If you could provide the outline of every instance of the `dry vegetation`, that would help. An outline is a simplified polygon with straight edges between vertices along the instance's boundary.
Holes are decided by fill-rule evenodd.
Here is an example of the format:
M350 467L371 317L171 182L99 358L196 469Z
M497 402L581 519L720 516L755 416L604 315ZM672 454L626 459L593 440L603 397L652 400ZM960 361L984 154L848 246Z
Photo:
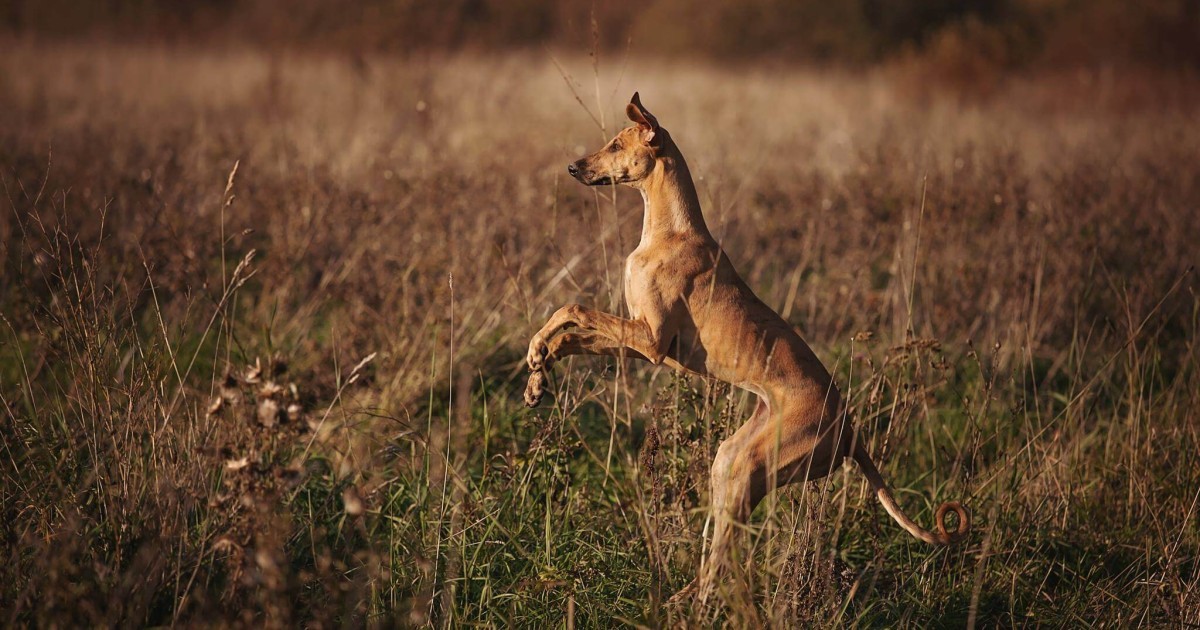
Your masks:
M1200 623L1200 364L1195 263L1200 234L1200 129L1193 85L1173 78L1084 72L1011 79L970 97L924 85L912 69L852 74L614 62L595 79L586 60L565 59L594 123L546 56L397 60L112 47L39 47L9 42L0 61L0 174L6 195L0 219L0 506L4 525L0 604L3 621L62 625L111 623L608 625L722 618L737 625L823 623L926 627L930 625L1172 625ZM745 394L647 368L577 358L557 372L557 405L530 412L521 407L524 342L555 306L574 300L621 312L620 269L640 230L640 200L628 191L586 190L564 177L565 163L624 123L614 115L635 88L677 139L694 168L710 224L754 289L799 328L831 367L907 510L925 524L940 500L963 499L978 524L968 544L934 550L905 535L878 507L857 469L779 493L759 509L744 543L745 571L727 581L717 610L665 610L661 602L693 576L701 550L708 458L749 409Z

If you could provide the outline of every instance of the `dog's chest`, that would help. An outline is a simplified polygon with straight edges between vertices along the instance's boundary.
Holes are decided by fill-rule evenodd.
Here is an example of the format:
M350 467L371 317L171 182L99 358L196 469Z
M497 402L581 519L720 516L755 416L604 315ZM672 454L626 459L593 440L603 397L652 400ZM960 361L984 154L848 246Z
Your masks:
M655 249L639 246L626 260L624 274L624 294L632 319L638 319L651 314L656 310L661 311L667 309L662 299L664 283L670 285L669 255Z
M639 319L644 315L650 287L649 283L650 277L645 254L640 246L626 260L624 272L624 296L632 319Z

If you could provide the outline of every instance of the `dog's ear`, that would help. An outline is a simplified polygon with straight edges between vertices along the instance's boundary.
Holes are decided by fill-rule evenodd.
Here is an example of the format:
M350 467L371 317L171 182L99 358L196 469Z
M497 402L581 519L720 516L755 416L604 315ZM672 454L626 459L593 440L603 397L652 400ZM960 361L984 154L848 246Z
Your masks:
M659 125L657 119L649 112L645 109L640 100L639 94L635 92L629 104L627 105L626 112L629 119L637 124L639 128L643 133L644 140L649 144L653 141L659 130Z

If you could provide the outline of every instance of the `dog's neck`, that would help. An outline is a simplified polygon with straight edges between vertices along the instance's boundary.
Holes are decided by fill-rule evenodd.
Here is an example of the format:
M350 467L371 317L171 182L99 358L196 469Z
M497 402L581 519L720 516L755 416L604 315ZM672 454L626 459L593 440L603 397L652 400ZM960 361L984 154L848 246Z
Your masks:
M638 187L643 195L645 207L641 240L643 244L656 241L663 237L685 235L696 236L708 240L713 240L704 220L695 186L684 158L668 135L665 138L653 171Z

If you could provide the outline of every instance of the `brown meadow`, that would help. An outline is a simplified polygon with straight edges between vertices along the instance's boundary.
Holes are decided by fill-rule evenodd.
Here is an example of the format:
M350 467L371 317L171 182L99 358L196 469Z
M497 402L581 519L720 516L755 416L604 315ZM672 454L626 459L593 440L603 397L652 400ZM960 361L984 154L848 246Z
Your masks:
M843 73L784 66L736 66L538 55L371 57L6 41L0 67L0 168L8 208L0 216L0 385L5 553L0 610L8 622L50 624L590 625L730 622L739 625L1183 625L1200 623L1200 455L1196 256L1200 235L1200 98L1188 77L1107 69L983 78L957 89L936 83L937 72L914 64ZM553 408L522 409L524 343L551 310L572 300L621 313L621 263L638 240L642 202L629 190L587 190L566 178L565 165L625 123L619 113L635 88L688 155L710 226L751 286L801 331L833 372L902 504L922 524L943 498L962 499L975 513L972 539L954 549L925 548L889 521L856 470L778 493L759 509L743 548L744 571L727 582L716 609L665 610L661 603L694 574L703 543L708 465L717 444L751 411L742 393L647 367L577 359L558 372Z

